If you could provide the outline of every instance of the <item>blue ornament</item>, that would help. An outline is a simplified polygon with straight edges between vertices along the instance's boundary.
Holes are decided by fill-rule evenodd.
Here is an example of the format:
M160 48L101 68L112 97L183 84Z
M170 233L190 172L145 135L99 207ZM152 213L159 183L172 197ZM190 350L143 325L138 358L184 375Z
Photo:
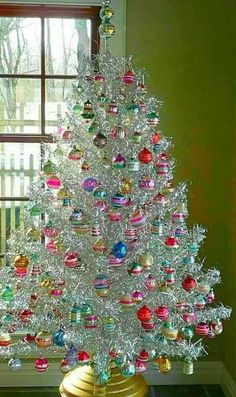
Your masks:
M64 359L66 361L68 366L72 366L76 364L76 358L77 350L72 344L71 346L68 351L67 351L65 356Z
M128 250L126 245L123 242L119 241L118 243L114 244L112 251L112 253L116 258L120 258L120 259L125 257L127 253Z
M96 187L97 189L98 184L97 180L93 178L89 177L89 178L84 179L81 184L82 188L87 192L93 192Z
M22 363L20 359L18 358L11 358L8 363L9 368L12 370L16 370L20 368L21 368Z
M63 347L65 344L65 333L63 329L61 327L60 329L54 332L52 336L52 340L55 345L58 346Z

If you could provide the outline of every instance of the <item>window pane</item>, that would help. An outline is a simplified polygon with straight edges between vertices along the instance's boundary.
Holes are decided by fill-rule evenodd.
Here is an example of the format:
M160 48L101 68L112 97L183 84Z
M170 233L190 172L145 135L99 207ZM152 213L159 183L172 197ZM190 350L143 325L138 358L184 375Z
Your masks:
M0 146L0 197L18 197L27 196L28 186L32 183L34 175L40 168L40 144L28 143L1 143Z
M47 134L55 132L55 128L58 124L58 118L65 113L67 108L66 99L68 95L72 90L72 81L74 80L68 79L47 79L46 82L46 127L45 129Z
M82 54L89 56L91 53L91 20L85 19L68 19L50 18L45 20L45 43L46 65L46 74L53 75L57 74L62 75L73 75L77 74L78 57Z
M12 232L17 229L24 230L24 227L22 219L23 218L24 208L27 202L23 201L0 201L0 254L6 254L6 243ZM4 256L0 256L0 264L4 266L6 262Z
M40 115L41 111L40 100L40 80L34 79L0 78L0 133L28 133L33 134L40 133Z
M14 74L21 74L25 73L36 74L40 72L40 47L41 27L39 18L18 18L0 17L0 57L1 73Z

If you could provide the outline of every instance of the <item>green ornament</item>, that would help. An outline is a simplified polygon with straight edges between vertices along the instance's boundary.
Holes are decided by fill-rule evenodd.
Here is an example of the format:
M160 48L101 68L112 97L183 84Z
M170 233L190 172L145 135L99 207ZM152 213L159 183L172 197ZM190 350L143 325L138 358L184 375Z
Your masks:
M45 175L49 175L54 173L55 171L55 165L51 162L53 161L49 160L44 164L43 169L43 171Z
M139 107L136 103L132 103L128 105L127 106L127 111L132 112L130 113L135 113L135 114L139 113Z
M98 126L99 125L95 122L94 122L92 123L91 123L87 130L88 133L91 134L95 132Z
M99 385L104 385L108 383L111 377L110 372L106 370L104 370L102 371L98 373L100 374L96 375L96 384Z
M104 20L104 19L108 19L112 18L113 14L114 15L113 11L109 6L109 5L107 6L103 6L101 9L99 14L100 18Z
M182 330L182 332L183 336L187 339L192 338L194 334L194 330L193 326L185 326Z
M33 262L37 262L40 258L39 254L35 253L31 253L33 254L30 254L30 260Z
M93 309L92 308L89 304L85 303L81 305L81 315L84 316L91 315L93 313Z
M72 106L72 111L77 114L80 114L83 110L83 106L81 104L77 103L76 104Z
M37 205L39 204L35 204L28 210L30 211L30 215L33 217L40 216L41 214L41 208Z
M10 286L6 286L1 295L2 299L6 302L8 302L12 301L14 293L13 295L13 293L12 288L11 290Z

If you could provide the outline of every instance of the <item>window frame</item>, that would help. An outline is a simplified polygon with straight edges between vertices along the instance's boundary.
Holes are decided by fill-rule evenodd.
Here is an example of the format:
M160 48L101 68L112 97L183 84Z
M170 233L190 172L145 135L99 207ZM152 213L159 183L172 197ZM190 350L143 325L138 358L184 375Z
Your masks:
M10 78L15 77L29 79L37 79L41 81L41 91L40 95L41 111L41 134L23 134L18 133L0 134L0 142L9 143L9 142L18 143L33 143L48 142L52 141L51 136L45 133L45 84L47 79L65 79L72 80L76 78L76 75L50 75L45 73L45 46L44 23L45 18L68 18L91 19L91 55L98 54L100 42L99 40L98 27L100 23L99 11L101 7L97 6L67 5L39 4L0 4L0 17L36 17L41 19L41 51L40 55L41 65L41 69L40 73L34 74L0 74L0 78Z

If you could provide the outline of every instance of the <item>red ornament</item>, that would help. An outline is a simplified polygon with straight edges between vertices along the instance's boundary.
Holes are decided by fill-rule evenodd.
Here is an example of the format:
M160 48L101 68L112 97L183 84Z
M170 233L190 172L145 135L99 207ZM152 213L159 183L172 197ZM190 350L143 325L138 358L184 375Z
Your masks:
M152 316L152 310L145 306L143 306L137 311L137 315L138 319L142 322L145 322L150 320Z
M151 143L155 145L156 144L159 142L160 138L160 134L158 132L154 132L151 137Z
M159 319L163 321L167 319L169 315L169 310L167 306L163 305L156 307L154 311L156 315Z
M155 323L152 316L151 319L147 321L143 322L141 322L141 325L142 327L146 332L151 331L152 331L155 326Z
M138 154L138 157L139 161L143 164L147 164L151 162L152 160L152 156L153 158L151 151L146 148L142 149Z
M178 246L178 241L173 237L167 237L165 241L165 245L168 247L173 248L178 248L179 244Z
M193 290L196 286L196 282L194 278L193 277L189 275L190 276L188 276L183 280L182 285L183 289L189 292L189 291Z
M39 372L45 372L48 368L48 360L45 358L39 358L34 361L35 369Z
M83 364L88 363L90 358L89 354L85 351L79 351L78 353L77 351L76 358L77 362Z
M35 335L27 334L23 337L22 341L23 340L25 342L30 343L34 343L35 341Z
M22 323L28 323L33 314L32 310L28 309L28 310L26 309L24 310L22 310L19 314L19 319L20 319Z
M137 357L138 360L143 362L147 362L148 361L150 357L148 352L144 349L142 350L141 350Z

